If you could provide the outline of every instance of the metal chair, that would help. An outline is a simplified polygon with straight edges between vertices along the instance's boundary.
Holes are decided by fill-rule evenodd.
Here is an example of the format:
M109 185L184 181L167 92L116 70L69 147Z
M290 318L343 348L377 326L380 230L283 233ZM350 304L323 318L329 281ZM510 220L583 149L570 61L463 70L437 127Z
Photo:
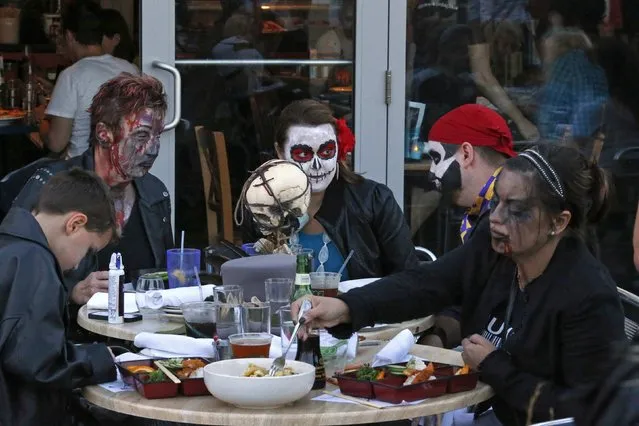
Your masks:
M539 423L537 423L531 426L539 426L570 425L575 425L574 418L562 418L564 419L559 419L551 421Z
M626 336L631 342L635 337L639 336L639 296L618 287L617 289L624 309L624 327Z
M417 256L418 257L420 261L431 262L437 260L437 256L430 250L423 247L417 246L415 248Z

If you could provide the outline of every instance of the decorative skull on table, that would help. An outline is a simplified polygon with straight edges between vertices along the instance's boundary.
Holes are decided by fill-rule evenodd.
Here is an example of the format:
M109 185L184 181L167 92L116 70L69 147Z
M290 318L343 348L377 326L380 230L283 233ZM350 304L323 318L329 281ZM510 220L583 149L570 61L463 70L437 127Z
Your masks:
M265 163L253 172L245 184L235 212L237 225L242 225L244 207L249 210L255 223L264 237L255 243L255 251L261 254L276 253L291 253L287 243L291 234L299 228L299 219L307 213L311 194L311 182L300 166L293 162L284 160L272 160Z

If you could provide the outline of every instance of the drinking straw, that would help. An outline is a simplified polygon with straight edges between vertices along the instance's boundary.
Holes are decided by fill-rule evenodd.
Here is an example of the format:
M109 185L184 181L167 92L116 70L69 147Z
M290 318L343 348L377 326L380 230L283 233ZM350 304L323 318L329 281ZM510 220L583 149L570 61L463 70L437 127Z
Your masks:
M183 229L181 232L181 236L180 255L180 271L183 271L183 262L184 246L185 236L185 232Z
M349 254L340 268L338 272L338 273L340 276L345 269L347 265L354 253L354 250L351 250Z

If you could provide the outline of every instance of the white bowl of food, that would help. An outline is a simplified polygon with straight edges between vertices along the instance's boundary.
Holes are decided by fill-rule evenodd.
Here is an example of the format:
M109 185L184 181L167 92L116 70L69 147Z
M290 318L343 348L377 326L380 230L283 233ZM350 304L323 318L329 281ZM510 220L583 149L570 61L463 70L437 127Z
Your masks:
M315 378L315 367L309 364L297 361L287 360L285 365L286 375L264 378L274 359L258 358L239 359L225 360L208 364L204 369L204 381L207 388L212 395L218 399L234 406L250 409L259 409L279 407L296 401L304 397L311 391Z

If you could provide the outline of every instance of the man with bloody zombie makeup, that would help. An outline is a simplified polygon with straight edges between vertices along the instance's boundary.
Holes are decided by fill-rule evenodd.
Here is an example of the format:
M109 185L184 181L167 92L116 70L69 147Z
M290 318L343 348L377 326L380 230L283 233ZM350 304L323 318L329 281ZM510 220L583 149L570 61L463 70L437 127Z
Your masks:
M329 272L337 272L350 251L354 249L354 254L342 276L343 280L385 276L418 265L409 229L403 214L392 193L386 186L364 178L351 171L346 164L347 155L354 149L355 139L344 120L334 118L330 109L322 103L312 100L301 100L292 103L283 110L276 125L275 138L275 147L279 157L297 163L310 179L312 192L308 212L302 219L298 231L293 234L291 241L314 250L315 265L314 270ZM250 237L252 241L258 240L258 236L254 233Z
M479 222L488 217L489 204L494 194L494 186L502 166L506 159L514 156L512 136L506 122L499 114L488 108L480 105L468 104L459 107L442 116L434 125L429 133L428 152L432 159L429 179L437 190L441 192L445 201L468 209L462 220L460 235L462 242L467 242ZM421 342L432 346L455 347L461 342L459 322L460 316L460 307L450 307L436 316L436 323L431 332L424 336Z
M14 205L31 208L44 184L56 173L75 167L93 171L109 186L115 204L117 224L124 234L116 246L110 246L96 254L88 255L76 269L65 276L71 299L78 305L85 304L92 295L108 289L108 265L110 254L114 251L121 251L126 266L125 273L148 268L159 268L164 266L166 249L173 247L173 236L171 226L171 206L168 192L163 183L149 172L159 153L160 134L163 130L167 105L162 85L157 79L149 76L141 76L124 73L102 85L94 98L90 109L91 117L90 148L81 156L67 160L40 164L15 199Z

